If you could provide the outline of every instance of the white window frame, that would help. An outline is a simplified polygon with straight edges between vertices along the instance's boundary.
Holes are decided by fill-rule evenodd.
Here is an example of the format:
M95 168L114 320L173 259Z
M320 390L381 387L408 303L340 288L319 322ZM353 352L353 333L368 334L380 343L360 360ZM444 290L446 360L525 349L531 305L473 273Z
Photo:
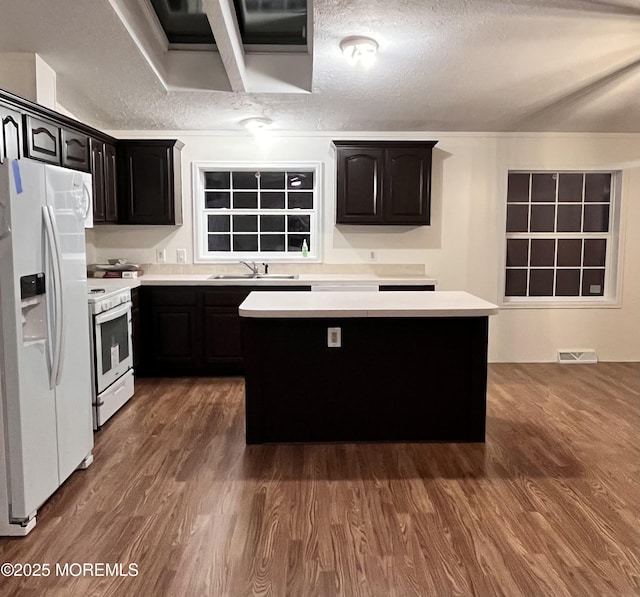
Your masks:
M504 171L504 185L501 192L503 213L502 224L503 236L501 254L501 269L499 277L500 308L603 308L620 307L621 285L621 278L619 270L620 260L621 198L623 183L623 174L621 170L611 169L577 168L556 170L520 167L511 167ZM579 173L606 173L612 176L612 187L610 195L609 229L607 233L561 233L555 232L523 233L506 232L507 216L507 180L510 173L550 174ZM549 297L529 296L522 297L506 296L507 246L507 239L520 238L532 239L539 238L553 238L558 239L571 238L586 239L591 235L607 238L607 251L605 263L605 286L602 296L553 296ZM532 256L529 250L529 263ZM533 204L529 200L529 208ZM555 264L552 269L557 270ZM529 264L526 271L530 270Z
M312 262L320 262L322 254L322 162L239 162L192 162L192 191L194 259L194 263L236 263L241 260L246 261L261 261L287 263ZM215 171L281 171L314 170L314 209L309 212L310 218L310 235L311 241L309 251L306 257L296 252L284 254L277 252L227 252L214 256L208 251L207 232L207 215L214 213L222 215L226 213L230 215L238 212L231 208L218 208L214 210L206 210L204 203L205 196L204 181L204 172ZM257 214L272 215L291 214L292 210L258 210L242 210L242 214L251 215Z

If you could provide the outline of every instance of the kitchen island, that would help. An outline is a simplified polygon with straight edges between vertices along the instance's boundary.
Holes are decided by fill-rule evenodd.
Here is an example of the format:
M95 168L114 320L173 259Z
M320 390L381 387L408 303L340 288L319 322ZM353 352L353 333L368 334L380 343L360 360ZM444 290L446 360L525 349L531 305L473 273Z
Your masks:
M488 317L498 312L497 306L465 292L435 292L421 293L399 291L380 293L342 292L303 293L273 292L252 292L240 306L239 312L242 319L246 388L246 443L417 441L482 442L485 436Z

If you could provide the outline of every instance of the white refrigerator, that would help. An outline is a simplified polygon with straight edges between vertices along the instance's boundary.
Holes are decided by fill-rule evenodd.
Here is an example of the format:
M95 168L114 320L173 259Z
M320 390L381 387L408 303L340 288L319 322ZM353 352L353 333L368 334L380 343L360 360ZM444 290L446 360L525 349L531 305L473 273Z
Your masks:
M92 399L84 224L87 205L87 174L24 160L5 160L0 170L0 536L25 535L35 526L36 511L77 468L86 468L92 461L93 436L91 406Z

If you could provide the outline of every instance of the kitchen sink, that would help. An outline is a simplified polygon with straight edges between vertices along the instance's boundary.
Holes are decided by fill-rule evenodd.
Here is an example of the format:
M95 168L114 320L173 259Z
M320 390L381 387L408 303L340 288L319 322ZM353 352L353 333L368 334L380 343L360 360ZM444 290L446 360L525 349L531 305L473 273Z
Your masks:
M231 280L236 279L251 279L255 277L253 274L223 274L219 275L213 275L208 278L211 279L220 279L222 280L227 279Z
M213 275L208 279L227 280L266 279L271 279L275 280L280 279L297 279L299 275L295 274L220 274L218 275Z

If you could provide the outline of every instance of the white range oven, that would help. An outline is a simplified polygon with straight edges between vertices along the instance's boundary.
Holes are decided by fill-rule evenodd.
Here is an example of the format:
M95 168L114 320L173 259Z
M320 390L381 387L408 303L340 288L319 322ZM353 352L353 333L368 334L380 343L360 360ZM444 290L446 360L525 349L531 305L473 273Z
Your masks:
M93 415L94 429L98 429L134 395L134 378L132 349L131 294L129 287L94 288L89 289L88 299L92 350L93 396Z

